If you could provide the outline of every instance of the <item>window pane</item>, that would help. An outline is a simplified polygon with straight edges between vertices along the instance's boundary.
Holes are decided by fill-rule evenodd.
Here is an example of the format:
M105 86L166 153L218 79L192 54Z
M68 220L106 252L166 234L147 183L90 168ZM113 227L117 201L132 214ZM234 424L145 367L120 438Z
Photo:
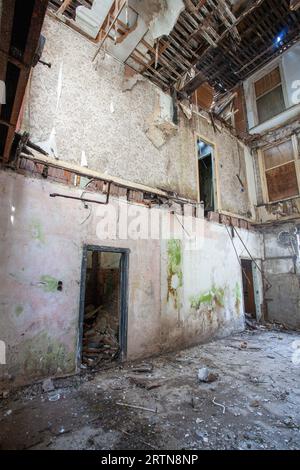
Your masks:
M274 167L288 162L294 159L294 154L292 140L287 141L282 143L278 145L268 149L264 151L264 155L265 167L266 169L270 169Z
M290 197L295 196L299 194L295 166L295 162L290 163L285 165L268 171L267 170L266 175L268 190L269 198L271 202L276 201Z
M262 95L271 90L277 85L281 84L281 79L279 67L273 70L273 71L266 75L255 83L255 89L256 97L258 98Z
M281 85L276 88L268 93L257 100L257 107L259 123L264 122L273 117L279 114L285 110L285 106L282 88Z

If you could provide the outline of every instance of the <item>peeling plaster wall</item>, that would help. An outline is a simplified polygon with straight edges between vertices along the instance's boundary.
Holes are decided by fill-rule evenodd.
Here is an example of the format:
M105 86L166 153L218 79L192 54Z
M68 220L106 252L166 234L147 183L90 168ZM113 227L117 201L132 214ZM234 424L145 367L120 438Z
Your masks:
M80 164L82 151L85 152L89 168L94 169L135 182L143 183L153 187L161 187L195 199L197 198L196 174L194 169L195 155L194 144L190 129L184 121L180 125L179 132L171 132L158 129L157 146L146 135L150 120L152 124L159 116L157 109L160 91L148 81L140 81L129 91L124 91L124 67L109 56L99 59L96 66L91 62L96 47L80 35L52 18L46 17L43 33L47 39L43 59L52 62L52 69L39 65L34 69L23 128L29 130L32 140L37 143L48 140L52 131L55 127L58 158ZM62 80L58 86L60 75Z
M105 240L97 238L97 227L102 217L97 213L99 206L93 204L90 215L79 201L49 198L49 194L53 192L76 196L82 195L80 190L38 179L29 178L6 171L0 171L0 190L2 202L0 209L0 236L2 248L0 254L0 324L1 340L7 344L7 366L0 366L0 376L3 381L12 380L12 383L27 383L42 377L75 372L78 334L81 267L83 248L85 244L130 248L129 274L128 359L147 357L167 349L175 349L204 341L214 336L220 336L243 329L244 324L243 315L241 270L225 228L198 218L200 224L198 235L202 241L198 251L186 251L188 242L155 240ZM240 230L241 235L255 258L262 258L261 239L259 234ZM117 209L119 221L128 205L124 200L111 198L111 205ZM246 255L240 243L234 239L239 256ZM58 280L63 283L62 291L57 290ZM167 211L153 209L166 217ZM141 207L142 212L148 215L149 209Z
M99 60L96 68L91 62L95 47L79 34L47 16L43 32L47 40L43 58L53 64L51 69L39 65L34 69L30 90L27 95L27 109L22 128L29 130L32 140L36 143L47 141L49 151L56 148L60 159L80 164L83 151L90 168L131 181L169 190L195 200L199 199L195 132L217 145L217 171L219 195L218 208L249 219L254 215L253 176L247 150L232 136L223 129L215 132L211 124L197 115L190 121L180 112L179 126L175 126L172 121L172 108L170 98L146 80L134 80L128 70L109 56ZM244 193L236 176L238 172L245 187ZM49 146L49 137L52 131L52 141Z
M203 239L198 251L189 251L187 243L182 242L166 241L162 243L161 270L162 274L162 297L161 330L162 345L165 350L173 349L175 344L178 347L195 344L206 341L214 337L222 337L244 329L244 312L242 288L242 278L241 269L225 227L214 223L207 223L204 219L201 224ZM240 235L254 258L262 259L262 236L243 230L239 230ZM235 237L234 242L239 257L248 258L246 251L239 240ZM166 280L163 275L166 271L168 275Z
M265 275L272 286L266 293L267 311L268 320L281 322L291 328L300 329L300 259L295 257L291 246L286 247L282 246L278 243L278 236L281 231L291 232L296 224L289 223L268 227L262 230L265 243L265 260L263 264Z

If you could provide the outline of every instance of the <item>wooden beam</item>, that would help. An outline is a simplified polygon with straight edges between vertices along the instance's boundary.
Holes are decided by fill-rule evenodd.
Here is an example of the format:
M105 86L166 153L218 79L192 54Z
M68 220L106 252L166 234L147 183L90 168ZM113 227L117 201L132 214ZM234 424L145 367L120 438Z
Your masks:
M28 34L26 46L23 59L25 64L32 65L33 58L37 48L39 39L44 21L47 9L48 4L48 0L35 0L35 3L31 20L30 28Z
M108 183L112 183L125 188L151 193L164 197L170 198L170 194L165 191L138 183L134 183L117 177L112 176L87 168L85 168L79 165L56 159L50 158L46 156L31 148L29 149L32 155L21 153L21 157L34 162L43 164L52 167L61 169L72 172L78 175L93 179L98 179ZM178 197L184 202L189 202L196 203L190 199Z
M72 2L72 0L64 0L62 4L59 8L56 13L58 15L62 15Z
M237 27L244 19L261 5L265 0L253 0L245 11L241 14L239 16L234 23L221 34L218 43L225 39L232 29ZM195 77L185 84L181 91L191 93L197 89L199 85L203 83L202 79L203 75L202 72L198 72ZM202 59L213 50L213 46L208 46L203 53L198 56L198 63Z

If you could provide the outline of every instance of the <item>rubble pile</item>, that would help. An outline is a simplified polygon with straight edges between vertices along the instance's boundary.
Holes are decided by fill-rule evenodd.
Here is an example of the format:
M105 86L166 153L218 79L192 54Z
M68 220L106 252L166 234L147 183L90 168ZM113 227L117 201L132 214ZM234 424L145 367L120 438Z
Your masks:
M105 310L103 306L96 308L92 305L88 305L85 310L85 315L83 339L83 351L82 360L85 365L89 367L94 367L99 365L103 361L110 361L116 358L119 352L118 333L118 318Z
M280 322L276 321L265 321L262 323L260 323L249 314L245 313L245 318L246 328L249 330L259 330L257 329L264 330L285 331L289 330L288 326ZM294 329L293 329L295 331L299 331Z

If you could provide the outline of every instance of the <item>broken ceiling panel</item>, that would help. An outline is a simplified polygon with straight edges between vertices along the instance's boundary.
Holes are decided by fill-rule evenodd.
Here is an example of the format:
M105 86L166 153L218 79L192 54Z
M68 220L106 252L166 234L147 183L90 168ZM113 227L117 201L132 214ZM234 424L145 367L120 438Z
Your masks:
M101 23L99 32L94 40L98 45L98 52L103 46L110 53L153 82L165 91L175 88L185 96L190 95L203 84L207 82L219 93L226 93L256 70L295 43L300 38L300 9L296 10L297 2L289 0L196 0L140 0L119 1L105 0L113 5L106 16L106 21ZM74 20L81 5L89 9L98 5L98 0L90 1L70 0L64 15ZM129 14L130 9L138 14L136 24L130 25ZM65 2L50 0L51 8L56 10Z

